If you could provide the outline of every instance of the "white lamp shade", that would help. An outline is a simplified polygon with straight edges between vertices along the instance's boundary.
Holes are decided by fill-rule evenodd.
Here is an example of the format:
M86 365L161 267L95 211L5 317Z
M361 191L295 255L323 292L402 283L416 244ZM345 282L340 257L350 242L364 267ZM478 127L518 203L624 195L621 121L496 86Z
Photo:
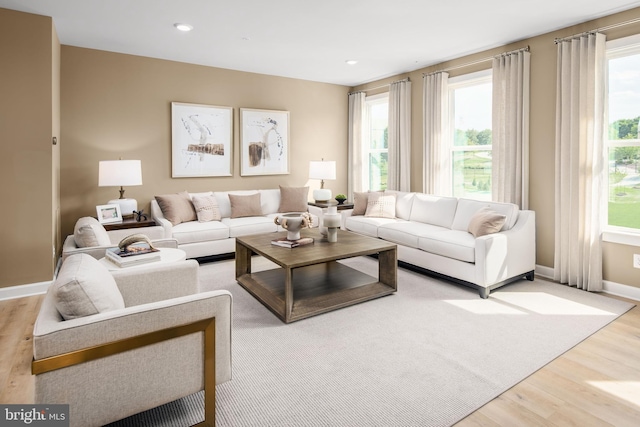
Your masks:
M113 160L111 161L99 161L99 181L98 185L101 187L106 186L133 186L142 185L141 160Z
M325 179L332 180L336 179L336 161L311 161L309 171L309 179L319 179L323 180Z

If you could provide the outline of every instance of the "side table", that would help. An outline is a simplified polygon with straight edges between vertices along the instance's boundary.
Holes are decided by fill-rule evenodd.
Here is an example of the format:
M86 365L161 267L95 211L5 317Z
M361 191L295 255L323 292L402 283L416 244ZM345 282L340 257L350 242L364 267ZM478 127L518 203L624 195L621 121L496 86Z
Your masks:
M124 219L122 222L102 224L107 231L116 230L130 229L157 226L155 220L149 220L137 221L133 218L128 219Z
M159 248L161 260L141 264L133 266L124 267L120 267L103 257L98 261L105 266L108 270L112 271L125 270L130 271L130 270L142 267L175 262L182 261L186 259L186 252L180 249L168 248Z
M338 211L342 210L353 209L354 207L354 203L345 202L344 203L335 205ZM327 203L321 202L308 202L308 205L324 209L328 208L330 206L334 206Z
M346 202L342 204L336 204L336 202L331 203L315 202L308 202L309 209L309 213L317 216L319 220L318 227L322 230L324 227L324 216L330 206L335 206L338 212L344 210L353 209L355 204ZM340 228L344 229L341 219L341 226Z

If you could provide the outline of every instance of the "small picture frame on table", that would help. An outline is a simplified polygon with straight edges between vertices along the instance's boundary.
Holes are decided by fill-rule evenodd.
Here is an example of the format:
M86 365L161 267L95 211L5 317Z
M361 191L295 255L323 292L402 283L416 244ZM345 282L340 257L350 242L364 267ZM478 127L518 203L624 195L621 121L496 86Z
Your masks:
M122 216L120 206L117 204L109 204L105 205L100 205L96 206L97 216L98 221L102 224L114 223L118 222L122 222Z

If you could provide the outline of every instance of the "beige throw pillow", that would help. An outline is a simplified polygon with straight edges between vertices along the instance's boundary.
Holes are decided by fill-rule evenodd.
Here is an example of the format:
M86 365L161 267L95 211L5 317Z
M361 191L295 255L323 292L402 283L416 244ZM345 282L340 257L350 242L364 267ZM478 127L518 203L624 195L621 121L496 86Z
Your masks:
M68 320L123 308L125 307L123 298L114 279L105 266L88 254L75 254L70 256L63 262L55 282L51 285L50 290L54 298L54 304L64 319Z
M309 187L286 187L280 186L280 203L278 211L280 213L295 212L308 212L308 197Z
M195 221L197 217L194 207L187 192L184 191L179 193L156 196L155 197L164 216L164 217L174 225L184 222Z
M77 247L82 248L100 246L110 246L111 242L108 233L104 227L96 218L90 217L81 217L76 223L74 227L74 239Z
M478 237L489 234L495 233L500 231L506 220L506 216L496 212L487 207L485 207L477 211L472 217L469 223L468 230L474 237Z
M262 216L261 200L260 193L257 193L252 195L237 195L229 194L229 197L231 209L231 218L236 218L254 216Z
M367 207L365 213L366 218L367 217L396 218L395 214L396 198L395 194L386 194L381 192L369 193Z
M198 196L194 195L192 198L192 202L196 212L198 221L200 222L217 221L221 221L221 216L217 201L214 196Z
M354 192L354 206L352 214L353 216L358 215L364 215L366 211L367 207L368 199L370 192Z

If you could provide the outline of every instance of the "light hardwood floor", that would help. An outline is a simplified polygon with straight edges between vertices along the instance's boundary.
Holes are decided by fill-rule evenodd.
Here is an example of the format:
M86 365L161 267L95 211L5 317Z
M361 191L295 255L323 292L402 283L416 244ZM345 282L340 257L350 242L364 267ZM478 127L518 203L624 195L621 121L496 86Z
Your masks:
M633 309L458 423L455 427L486 426L574 426L578 427L599 426L640 426L640 307ZM30 371L30 364L32 356L32 330L43 296L34 296L0 302L0 403L32 403L34 381Z

